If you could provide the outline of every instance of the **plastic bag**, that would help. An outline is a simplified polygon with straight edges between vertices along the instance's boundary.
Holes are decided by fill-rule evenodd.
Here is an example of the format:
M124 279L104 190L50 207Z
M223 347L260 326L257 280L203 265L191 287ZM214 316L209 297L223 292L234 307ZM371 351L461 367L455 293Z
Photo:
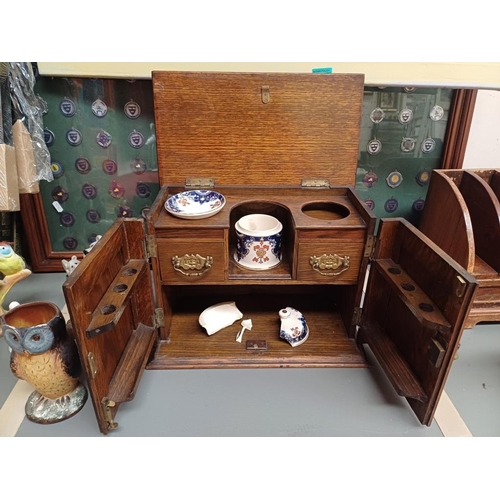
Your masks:
M31 63L21 62L9 62L9 83L13 114L13 137L17 155L19 186L21 192L38 192L38 181L45 180L50 182L54 179L51 164L50 154L44 140L43 115L46 109L46 103L34 92L35 78Z

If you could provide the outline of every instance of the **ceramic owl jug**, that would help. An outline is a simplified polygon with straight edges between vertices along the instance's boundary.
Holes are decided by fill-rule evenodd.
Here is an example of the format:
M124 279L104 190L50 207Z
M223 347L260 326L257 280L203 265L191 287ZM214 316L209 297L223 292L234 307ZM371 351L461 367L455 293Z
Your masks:
M28 398L25 408L27 419L38 423L49 424L65 420L78 412L84 405L88 396L86 388L78 381L81 370L80 360L74 339L68 334L65 321L59 308L54 304L47 302L32 302L14 307L1 317L2 333L11 350L11 369L14 375L33 386L35 390Z

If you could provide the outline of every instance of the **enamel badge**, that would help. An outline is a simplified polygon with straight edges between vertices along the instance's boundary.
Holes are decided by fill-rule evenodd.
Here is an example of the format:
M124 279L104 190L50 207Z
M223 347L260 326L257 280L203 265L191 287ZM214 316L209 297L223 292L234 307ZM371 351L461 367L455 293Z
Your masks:
M150 196L151 192L149 186L145 183L138 183L136 187L136 193L138 197L142 198L146 198Z
M370 117L371 121L374 123L379 123L383 120L385 116L385 112L379 107L377 107L371 112Z
M412 210L415 212L419 212L423 210L424 206L424 200L419 198L419 199L414 202L412 206Z
M122 198L125 193L125 188L119 183L115 180L113 180L108 191L113 198Z
M375 207L375 203L372 199L368 199L364 201L365 205L371 210L373 210Z
M60 178L64 173L64 169L62 165L58 162L52 162L51 164L51 168L53 175L54 179Z
M442 107L438 105L435 105L431 110L429 115L432 121L438 121L443 118L444 114L444 111Z
M412 138L406 137L405 136L402 140L401 145L401 150L404 152L410 152L414 150L416 140Z
M131 100L125 104L124 108L124 112L126 116L130 119L136 119L140 116L141 112L141 109L138 103L137 103L132 100Z
M137 149L141 148L144 144L144 137L141 133L134 130L131 134L129 134L128 140L130 145L134 148Z
M97 143L102 147L104 148L108 148L112 141L112 135L107 132L103 130L101 130L98 134L96 138Z
M433 139L429 137L423 141L421 145L421 149L423 153L428 153L432 152L435 148L436 143L435 143L434 139Z
M392 199L387 200L384 205L386 212L391 213L395 212L397 210L398 206L398 201L394 198L390 198Z
M83 157L80 157L76 159L75 163L75 167L78 172L82 174L88 174L92 168L88 159Z
M403 181L403 177L401 173L397 171L394 171L387 176L386 181L389 187L393 188L397 188Z
M66 237L63 241L63 243L64 247L68 250L72 250L76 249L78 245L78 241L73 237Z
M146 163L143 160L138 157L136 157L130 164L131 171L137 174L141 174L146 171L147 165L146 167Z
M46 128L45 128L43 132L43 136L45 144L49 147L53 145L55 141L55 137L54 133L50 130Z
M60 221L61 225L65 227L69 227L74 225L76 220L75 219L74 215L70 212L65 212L60 215Z
M96 223L100 221L101 219L100 213L97 210L93 209L89 209L86 214L86 217L88 221L92 223Z
M113 175L116 174L118 168L117 164L114 160L110 159L105 159L102 164L102 168L105 173L109 175Z
M413 116L413 112L411 109L405 108L399 113L398 117L398 121L402 124L404 125L408 123L412 120Z
M88 184L87 182L82 188L82 195L87 199L95 199L97 196L97 188L92 184Z
M421 170L416 176L416 181L420 186L424 186L429 183L430 177L430 172L426 170Z
M57 201L60 203L65 202L69 198L69 194L67 190L60 186L56 186L52 191L52 196L53 200Z
M74 128L71 128L66 134L66 139L68 143L72 146L77 146L81 144L82 142L82 135L80 131Z
M372 139L374 140L369 141L367 147L367 152L372 155L378 154L381 150L382 149L382 145L380 141L376 139Z
M98 117L102 117L106 115L108 110L107 105L99 98L92 103L92 111L94 115Z
M378 177L376 173L371 171L364 176L362 181L364 185L370 188L374 186L378 181Z
M133 211L132 213L132 209L126 206L121 206L118 208L118 212L117 216L120 217L125 217L127 218L132 217Z
M76 112L76 106L74 102L71 99L65 98L60 103L59 107L60 111L63 116L70 117L74 116Z

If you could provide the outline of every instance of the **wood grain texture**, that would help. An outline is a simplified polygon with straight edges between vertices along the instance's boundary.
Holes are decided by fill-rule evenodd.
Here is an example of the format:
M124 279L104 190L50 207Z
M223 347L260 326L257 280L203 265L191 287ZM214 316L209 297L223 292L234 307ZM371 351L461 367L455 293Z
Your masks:
M367 365L354 341L347 338L343 323L335 308L335 290L330 286L316 287L264 286L238 287L231 286L211 287L209 295L200 287L196 288L176 287L171 294L173 311L168 340L159 344L153 359L148 365L148 369L236 368L305 367L363 367ZM245 332L242 344L235 341L236 335L241 327L238 321L211 336L199 325L198 318L205 307L233 299L245 318L251 318L253 326L251 330ZM278 313L280 309L288 306L295 307L304 315L310 330L309 338L301 346L293 347L279 337L280 320ZM267 351L251 351L246 349L246 340L263 340L267 342Z
M145 344L145 349L126 349L132 334L141 324L152 328L154 303L149 267L145 262L143 221L138 219L118 219L73 272L63 285L63 291L80 356L100 430L106 435L108 431L107 418L102 405L103 398L109 397L109 387L119 364L139 369L145 364L146 359L139 359L139 355L147 356L146 352L151 340L146 336L140 336ZM113 293L112 287L121 284L131 285L125 297L127 301L119 301L119 314L114 317L112 328L91 338L86 333L93 319L101 316L99 305L106 296ZM140 373L129 371L123 379L125 391L136 386L135 379L140 378ZM137 279L120 278L132 269L137 270ZM126 361L122 360L125 350L133 355ZM119 408L118 402L111 411L114 416ZM93 366L90 361L89 354L93 359ZM115 388L119 386L119 382L115 381ZM141 265L137 262L142 257ZM94 366L97 373L93 373Z
M440 168L443 169L461 169L463 165L469 135L473 117L477 95L477 89L457 89L454 92L449 115Z
M378 248L370 271L363 314L358 341L368 343L394 383L400 364L406 364L424 391L427 399L423 401L412 397L407 400L420 421L425 425L430 424L458 345L478 282L434 243L404 219L382 219L379 234L382 243ZM429 350L437 341L445 351L442 363L436 367L429 359ZM422 302L433 306L434 312L424 321L420 313L414 314ZM396 267L401 270L402 281L391 276L390 267ZM404 282L415 285L414 291L402 289ZM382 341L378 338L382 335L388 338ZM380 352L385 344L387 350ZM372 325L376 326L374 335Z
M364 85L364 77L360 74L335 74L331 75L272 73L258 73L152 72L158 161L160 166L160 184L184 184L186 177L201 177L216 178L216 182L228 185L299 185L303 178L328 178L334 186L353 186L355 181ZM267 104L263 103L262 86L269 86L270 100Z
M457 186L460 182L463 171L453 177L444 171L434 170L431 177L419 227L419 229L469 272L473 272L474 266L475 250L473 226L469 210Z
M468 207L473 228L476 254L495 270L500 273L500 202L487 182L474 172L465 170L462 179L460 186L460 191Z

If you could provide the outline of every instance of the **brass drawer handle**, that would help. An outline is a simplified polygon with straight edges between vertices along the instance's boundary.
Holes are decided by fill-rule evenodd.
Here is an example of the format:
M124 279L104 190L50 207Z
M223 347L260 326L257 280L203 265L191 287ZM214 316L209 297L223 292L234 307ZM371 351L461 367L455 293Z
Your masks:
M198 254L186 254L181 257L176 256L172 257L172 263L175 271L177 271L186 276L194 277L202 275L210 269L213 263L213 257L211 256L203 257Z
M325 276L335 276L339 275L348 269L349 269L349 261L350 257L348 256L341 257L336 254L324 254L319 257L314 256L310 257L310 264L313 269L314 270Z

